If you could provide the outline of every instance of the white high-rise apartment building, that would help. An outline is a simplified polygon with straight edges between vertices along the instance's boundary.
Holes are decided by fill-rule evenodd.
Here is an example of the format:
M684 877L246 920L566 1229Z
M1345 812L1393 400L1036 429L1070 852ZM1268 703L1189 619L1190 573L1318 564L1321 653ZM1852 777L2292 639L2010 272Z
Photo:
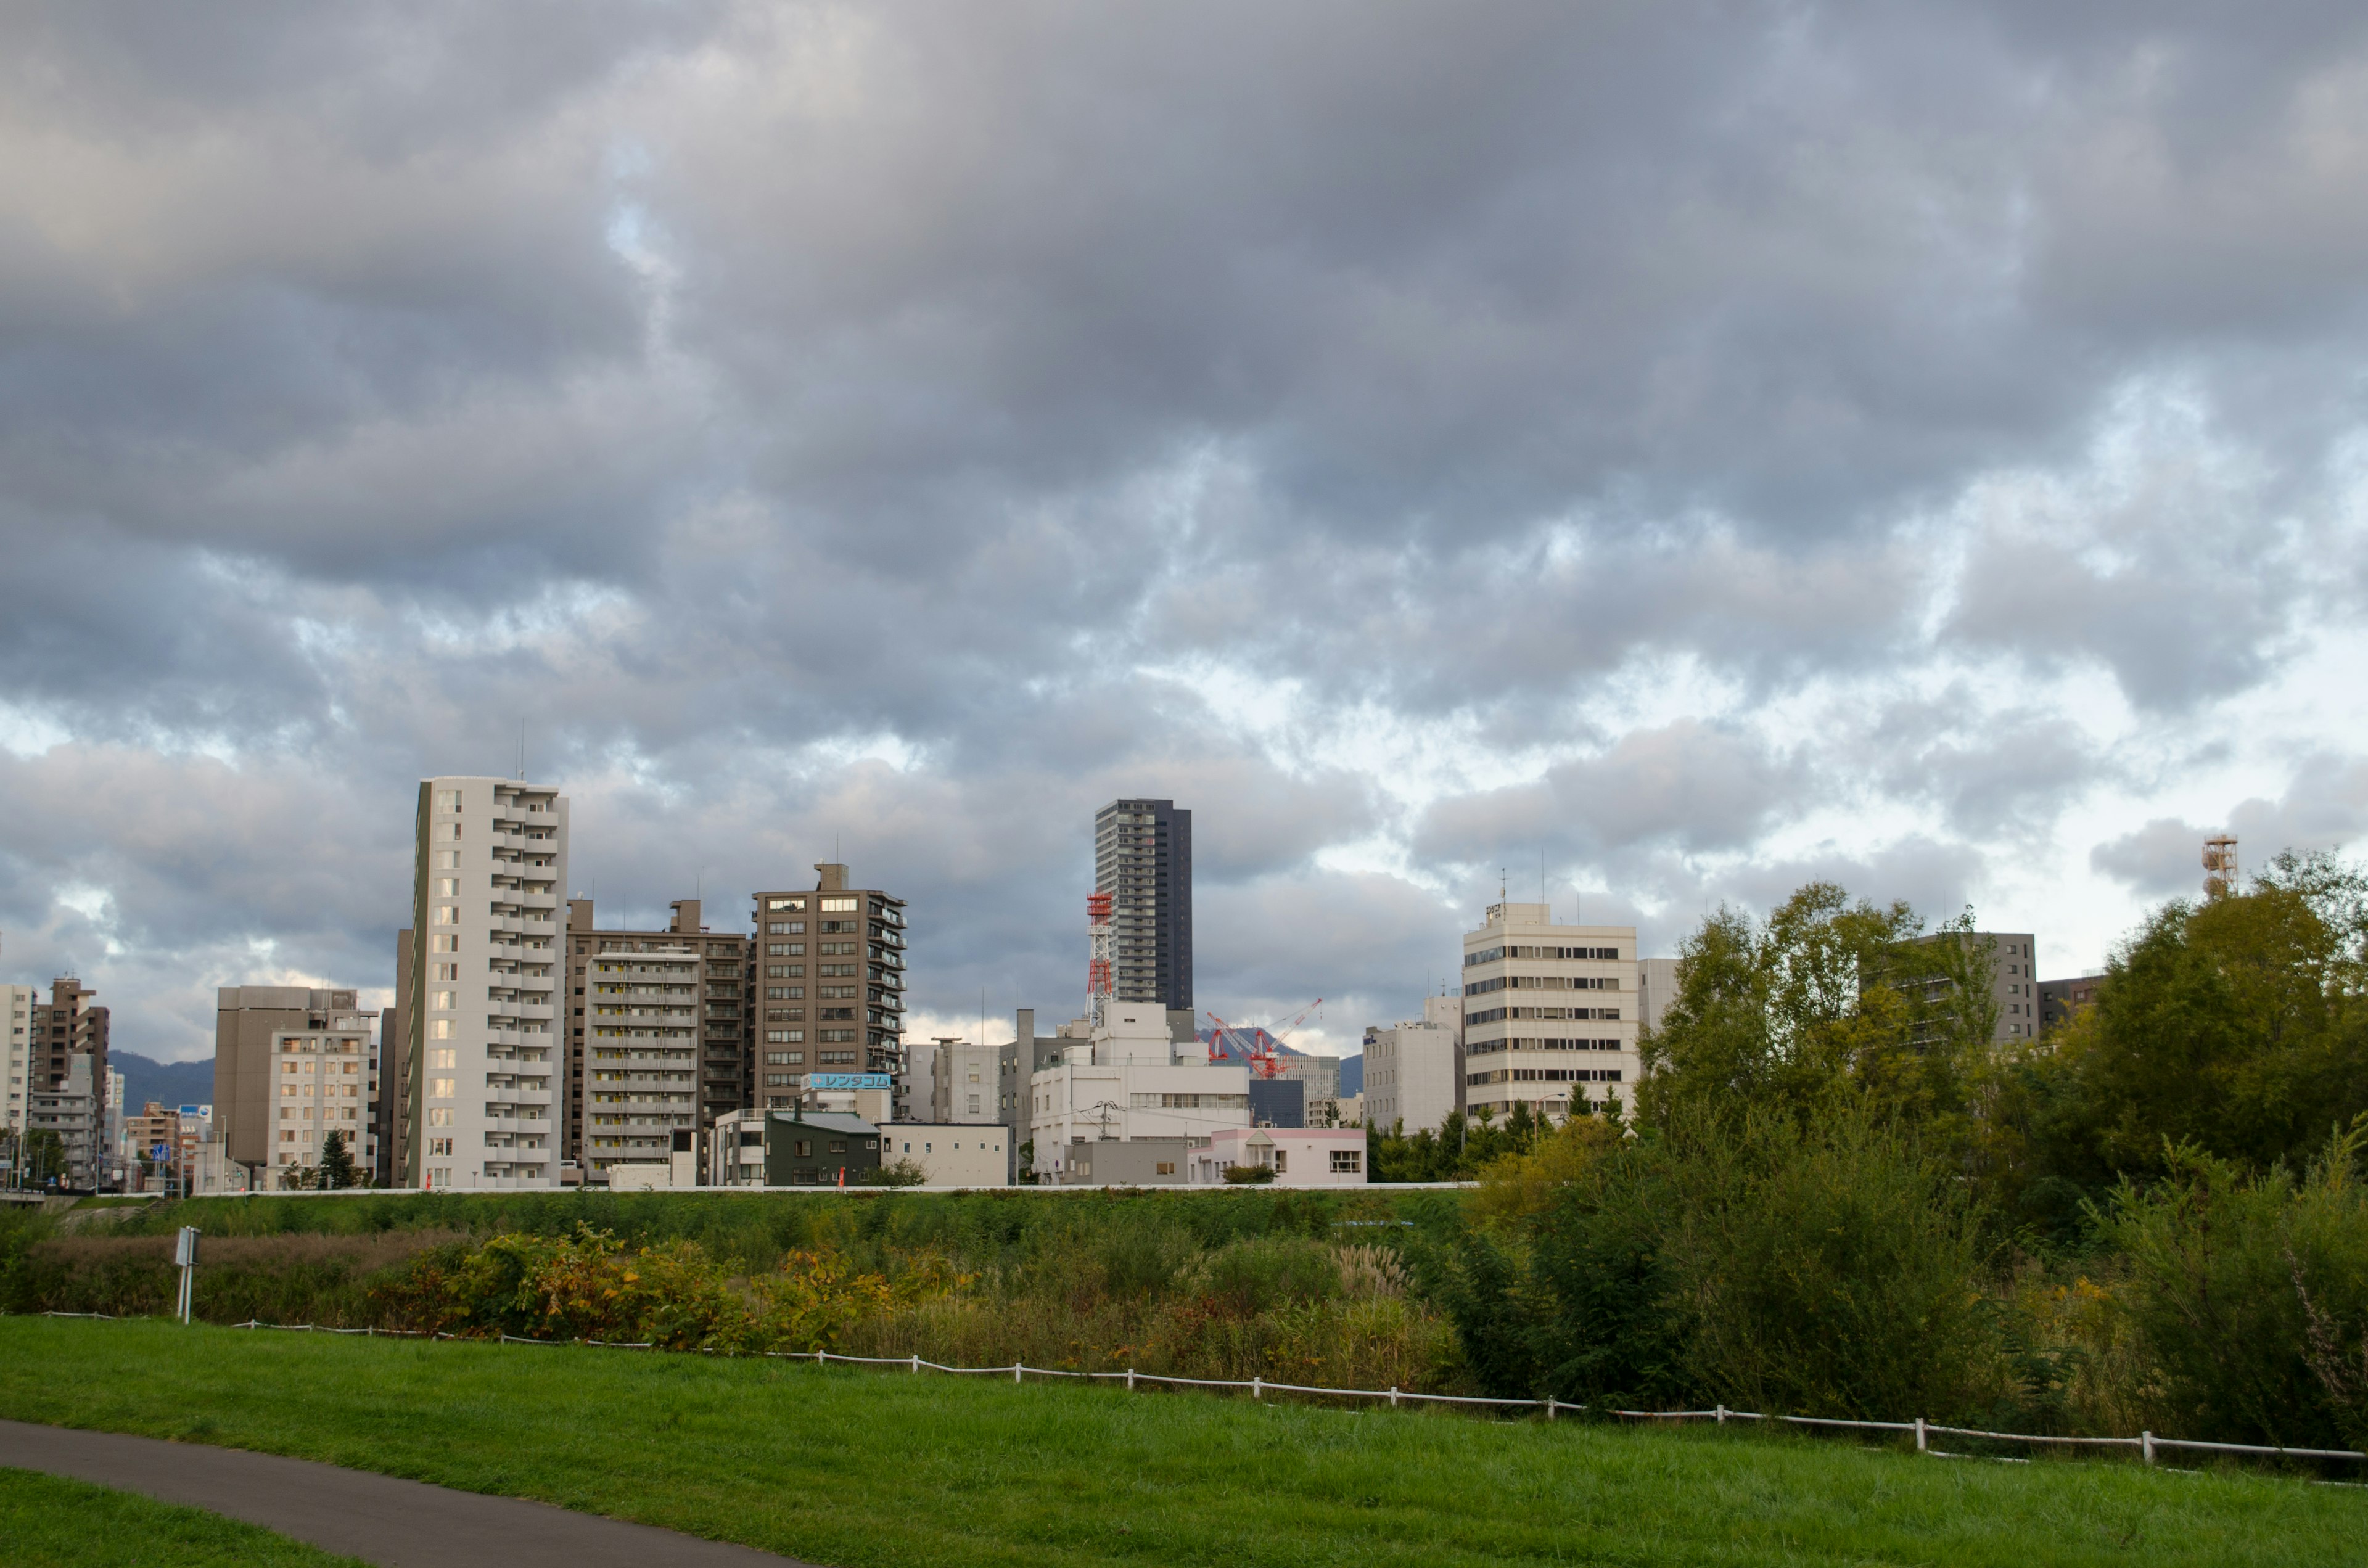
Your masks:
M422 781L418 803L415 930L420 934L405 1020L410 1036L402 1082L409 1103L406 1184L438 1188L511 1188L557 1186L560 1133L554 1103L559 1070L565 933L561 905L567 871L568 801L551 788L506 778L445 777Z
M5 1038L0 1038L0 1128L21 1134L25 1127L32 1078L32 1040L30 1032L33 1009L40 998L33 985L0 985L0 1000L5 1000Z
M1487 1110L1500 1122L1519 1101L1557 1121L1570 1113L1577 1100L1629 1102L1638 1074L1637 1037L1638 980L1635 930L1625 926L1554 925L1548 905L1505 903L1488 907L1483 927L1463 937L1463 1017L1465 1104L1471 1114Z

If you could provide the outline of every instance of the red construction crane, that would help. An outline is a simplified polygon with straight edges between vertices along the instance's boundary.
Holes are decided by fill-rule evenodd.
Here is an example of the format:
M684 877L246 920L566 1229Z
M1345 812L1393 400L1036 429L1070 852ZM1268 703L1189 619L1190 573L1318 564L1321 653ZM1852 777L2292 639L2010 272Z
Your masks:
M1281 1075L1281 1064L1274 1048L1322 1005L1320 997L1291 1019L1281 1031L1255 1028L1237 1031L1212 1011L1207 1014L1216 1027L1209 1043L1208 1061L1212 1064L1231 1059L1224 1048L1226 1036L1231 1033L1242 1040L1244 1047L1243 1060L1254 1075L1269 1081Z

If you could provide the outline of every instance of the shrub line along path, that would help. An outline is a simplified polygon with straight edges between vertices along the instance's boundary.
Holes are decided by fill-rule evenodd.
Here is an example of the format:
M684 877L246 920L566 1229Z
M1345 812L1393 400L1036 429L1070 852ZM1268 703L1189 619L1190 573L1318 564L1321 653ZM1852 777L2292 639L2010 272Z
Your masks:
M196 1507L263 1527L328 1551L393 1568L646 1568L654 1562L687 1568L807 1568L793 1559L644 1525L579 1513L529 1499L482 1494L302 1460L221 1447L0 1420L0 1465L64 1476Z

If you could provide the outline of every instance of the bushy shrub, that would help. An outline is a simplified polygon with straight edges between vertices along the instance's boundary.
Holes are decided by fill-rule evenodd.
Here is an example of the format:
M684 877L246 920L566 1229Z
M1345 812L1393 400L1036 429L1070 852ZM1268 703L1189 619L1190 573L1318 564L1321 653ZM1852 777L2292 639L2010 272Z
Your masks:
M1984 1251L1976 1212L1951 1181L1897 1136L1861 1118L1840 1113L1812 1133L1788 1117L1753 1115L1732 1120L1679 1118L1675 1130L1631 1141L1585 1162L1543 1203L1517 1205L1499 1226L1449 1232L1422 1251L1425 1283L1454 1317L1473 1371L1494 1392L1624 1407L1665 1408L1718 1403L1776 1412L1893 1419L1916 1414L1942 1418L1983 1406L1998 1383L1995 1324L1982 1300Z
M2227 1439L2304 1447L2356 1446L2368 1437L2368 1401L2362 1401L2363 1328L2368 1328L2368 1198L2358 1171L2364 1128L2334 1137L2302 1181L2280 1165L2258 1176L2190 1145L2172 1146L2165 1156L2168 1176L2146 1187L2124 1181L2100 1217L2100 1232L2126 1262L2114 1305L2143 1347L2147 1381L2138 1394L2158 1429L2212 1434Z

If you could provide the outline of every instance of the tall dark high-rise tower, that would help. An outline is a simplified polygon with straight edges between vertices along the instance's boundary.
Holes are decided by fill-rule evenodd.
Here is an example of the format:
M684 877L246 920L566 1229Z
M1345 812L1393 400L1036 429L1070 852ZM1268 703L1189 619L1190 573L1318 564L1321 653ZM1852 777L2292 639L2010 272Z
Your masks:
M1171 800L1121 799L1098 811L1095 821L1096 892L1111 895L1113 994L1119 1002L1156 1002L1167 1009L1190 1011L1193 1006L1191 812L1176 808Z

